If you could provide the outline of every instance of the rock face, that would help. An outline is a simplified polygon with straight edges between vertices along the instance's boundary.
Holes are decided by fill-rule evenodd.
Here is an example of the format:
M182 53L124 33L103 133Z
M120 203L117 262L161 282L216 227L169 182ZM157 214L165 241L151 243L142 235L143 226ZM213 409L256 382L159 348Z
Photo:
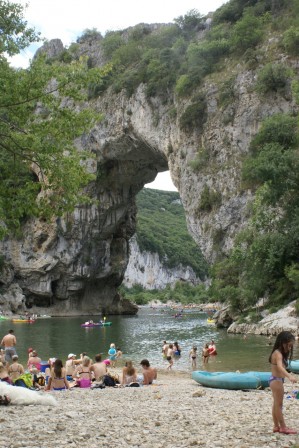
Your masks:
M295 309L295 301L284 308L275 313L266 316L256 324L245 323L239 324L237 322L233 322L228 329L228 333L241 333L248 334L265 335L269 335L273 336L278 334L282 331L290 331L295 335L299 335L299 319Z
M135 235L129 242L130 254L129 260L125 274L123 284L128 287L132 287L134 284L138 284L147 289L163 289L168 285L173 285L178 281L185 281L194 285L201 283L201 280L196 275L192 268L180 265L173 269L167 268L161 261L158 254L144 251L140 251Z
M49 223L38 221L28 221L23 227L23 238L2 240L0 247L10 275L1 275L0 284L2 288L1 302L6 310L16 311L28 306L33 311L60 315L96 313L103 309L113 313L136 313L136 308L120 301L116 291L123 279L129 257L129 240L134 235L136 214L135 197L145 184L153 181L158 172L170 170L173 181L178 189L185 210L188 228L209 262L213 261L219 251L227 252L233 245L234 236L247 222L246 208L252 197L251 191L240 188L242 158L247 152L251 139L258 131L262 119L279 112L293 112L296 107L292 99L278 94L261 98L254 89L257 74L240 64L229 73L236 76L229 105L222 108L219 103L219 86L208 81L203 87L206 104L206 122L191 131L186 132L180 128L179 119L190 102L172 96L167 104L156 98L147 98L144 85L140 85L137 90L129 99L124 91L117 94L107 90L101 97L91 100L89 104L105 117L89 134L82 137L78 145L94 153L96 158L90 160L89 169L97 173L97 179L89 188L91 196L97 200L97 204L77 208L73 213ZM96 40L79 43L79 51L90 51L93 65L102 65L101 39L98 35ZM217 193L219 200L209 211L203 211L199 206L201 197L206 187ZM208 160L204 168L197 171L191 168L191 162L197 159L199 147L208 153ZM55 40L55 45L47 44L56 56L61 50L61 45ZM291 66L293 61L284 61ZM168 114L175 109L177 114Z

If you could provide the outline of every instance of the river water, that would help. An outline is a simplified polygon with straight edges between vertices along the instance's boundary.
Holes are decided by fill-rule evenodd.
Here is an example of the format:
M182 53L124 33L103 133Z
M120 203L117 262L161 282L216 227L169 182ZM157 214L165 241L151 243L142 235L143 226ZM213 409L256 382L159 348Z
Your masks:
M178 341L182 349L182 356L175 363L173 369L184 370L191 370L188 355L192 345L196 345L200 355L202 347L213 338L216 344L218 355L209 361L207 369L211 371L259 370L268 371L270 367L268 361L268 357L275 339L262 336L248 335L246 339L241 335L230 335L224 330L217 330L214 326L207 323L207 314L189 309L183 313L183 318L173 318L174 311L142 307L136 316L108 316L107 321L113 322L110 327L81 328L80 324L86 321L88 317L73 317L38 319L34 324L16 323L9 321L0 321L0 338L4 336L10 328L14 330L17 340L17 351L21 362L27 362L27 349L31 347L37 350L40 357L45 361L50 357L58 357L65 361L68 354L75 353L78 357L83 351L93 358L96 353L103 353L103 358L106 358L110 343L114 342L124 352L123 359L131 359L138 364L142 358L148 358L151 364L160 368L167 367L167 361L163 361L161 353L162 343L164 339L168 342ZM294 349L294 359L299 359L299 348L297 342ZM199 356L197 369L202 369L201 356ZM95 316L89 317L95 321Z

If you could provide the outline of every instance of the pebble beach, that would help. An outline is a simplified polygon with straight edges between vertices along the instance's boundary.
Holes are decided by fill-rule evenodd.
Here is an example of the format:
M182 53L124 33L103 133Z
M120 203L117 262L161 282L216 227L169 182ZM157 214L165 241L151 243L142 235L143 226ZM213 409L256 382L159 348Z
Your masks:
M214 448L248 448L263 447L284 448L288 447L299 448L299 435L273 434L271 412L272 398L270 389L251 391L234 391L204 388L192 380L189 373L175 371L171 372L159 371L157 384L138 388L75 389L68 391L50 392L57 400L58 406L19 406L15 405L1 406L0 419L0 447L11 448L27 447L34 448L69 447L87 447L92 448L107 447L178 448L195 446ZM288 426L299 429L299 399L284 399L284 414ZM286 394L294 389L294 385L286 381L285 388Z

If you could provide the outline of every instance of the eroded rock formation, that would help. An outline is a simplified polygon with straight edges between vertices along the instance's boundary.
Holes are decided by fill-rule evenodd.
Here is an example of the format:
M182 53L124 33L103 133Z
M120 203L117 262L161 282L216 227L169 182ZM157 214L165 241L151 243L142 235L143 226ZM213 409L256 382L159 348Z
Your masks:
M174 183L179 191L185 211L189 230L209 261L213 261L220 250L226 252L231 248L236 232L244 226L247 220L246 207L252 196L250 191L241 189L240 172L243 155L247 153L251 138L257 133L262 119L279 112L292 112L296 107L291 97L276 95L261 98L254 90L256 73L241 64L229 70L229 76L236 75L229 106L221 106L219 102L219 86L211 81L203 86L206 105L205 121L191 131L182 130L178 120L191 101L184 99L177 99L172 92L168 102L162 102L157 98L147 98L143 84L129 99L125 92L115 94L108 90L98 98L90 100L90 105L104 117L89 134L82 137L78 144L96 155L88 165L90 170L97 173L97 179L89 188L91 196L97 200L97 204L79 207L73 213L49 223L38 221L26 222L23 231L23 238L1 241L1 251L7 263L1 274L0 283L2 287L0 306L6 310L19 311L29 306L34 311L59 314L97 313L103 309L113 313L134 313L137 309L119 299L116 288L121 284L128 261L129 249L129 240L135 232L135 196L145 184L153 181L157 173L169 169ZM103 63L99 38L93 41L80 43L82 53L90 52L94 65ZM219 200L207 211L200 208L201 195L206 187L217 193ZM208 154L205 166L196 171L190 166L202 149ZM55 41L55 54L63 48Z

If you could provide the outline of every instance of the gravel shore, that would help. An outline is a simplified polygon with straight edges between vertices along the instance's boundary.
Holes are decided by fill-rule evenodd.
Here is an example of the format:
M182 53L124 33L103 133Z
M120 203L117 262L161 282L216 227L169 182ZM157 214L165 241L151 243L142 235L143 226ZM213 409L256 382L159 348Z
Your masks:
M106 447L179 448L196 446L214 448L299 447L299 437L272 433L272 423L271 412L272 398L270 389L258 391L232 391L204 388L191 379L189 373L171 372L159 372L157 384L138 388L74 389L70 391L52 392L58 403L58 407L40 406L1 406L0 421L0 447L10 448L25 447L31 448L72 447L82 447L97 448ZM299 400L284 398L284 412L287 425L299 429ZM286 394L295 387L289 383L285 383Z

